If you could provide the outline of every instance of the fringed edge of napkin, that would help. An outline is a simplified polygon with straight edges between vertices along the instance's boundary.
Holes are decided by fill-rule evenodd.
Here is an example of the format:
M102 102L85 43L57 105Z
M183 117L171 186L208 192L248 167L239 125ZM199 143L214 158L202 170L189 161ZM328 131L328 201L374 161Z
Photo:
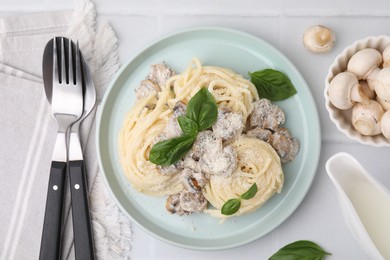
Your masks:
M73 14L73 18L69 25L69 29L67 33L71 38L78 40L84 56L87 62L90 66L97 93L97 104L98 106L110 81L120 67L118 53L118 40L111 26L106 21L96 26L96 13L95 8L92 2L88 0L78 0ZM112 198L104 184L102 174L98 169L96 177L90 180L90 206L92 223L95 242L95 251L98 259L125 259L129 258L131 247L131 240L132 232L130 220L120 209ZM87 121L89 118L94 119L96 112L96 108L91 115L82 123L81 130L92 130L87 138L82 141L87 150L91 150L96 154L96 147L87 147L91 144L95 145L95 138L94 125L94 120ZM97 164L96 160L91 160L88 162Z

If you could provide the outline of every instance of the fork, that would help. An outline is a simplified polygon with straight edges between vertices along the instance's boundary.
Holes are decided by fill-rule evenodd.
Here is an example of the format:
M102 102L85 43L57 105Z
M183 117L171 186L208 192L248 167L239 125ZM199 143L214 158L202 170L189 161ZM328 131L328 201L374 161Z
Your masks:
M66 135L68 128L82 116L83 110L83 98L82 79L80 61L81 63L78 47L73 53L72 44L68 39L68 60L66 60L65 49L65 38L59 37L60 47L57 51L57 37L53 42L53 79L51 101L51 112L58 125L58 131L53 153L49 179L46 205L43 228L40 252L40 259L60 259L62 220L67 158L67 144Z

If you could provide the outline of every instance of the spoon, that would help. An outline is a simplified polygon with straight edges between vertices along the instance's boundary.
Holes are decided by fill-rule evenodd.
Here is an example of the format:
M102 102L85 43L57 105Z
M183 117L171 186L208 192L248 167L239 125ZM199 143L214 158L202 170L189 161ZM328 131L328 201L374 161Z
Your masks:
M72 207L75 253L76 259L94 259L93 241L91 229L90 215L88 203L88 192L83 159L79 136L80 124L90 113L94 108L96 101L96 93L89 67L80 52L82 68L84 92L83 99L84 104L83 109L83 113L80 119L74 123L71 127L69 138L69 155L68 170L71 192ZM52 95L52 58L52 52L53 40L48 42L44 52L43 73L45 93L50 104Z

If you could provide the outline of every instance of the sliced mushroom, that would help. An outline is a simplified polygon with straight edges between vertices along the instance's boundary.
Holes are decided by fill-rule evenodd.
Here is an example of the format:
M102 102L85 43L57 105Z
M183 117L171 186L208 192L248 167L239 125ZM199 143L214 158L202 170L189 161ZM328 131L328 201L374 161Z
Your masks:
M140 85L135 91L137 101L138 100L144 99L153 93L157 96L157 92L161 91L161 89L158 85L153 82L149 80L144 80L142 81L141 81Z
M202 212L207 206L207 200L201 192L196 192L182 191L180 195L180 200L179 198L180 203L180 207L186 212L192 213L193 212Z
M359 80L367 80L370 89L374 90L375 88L374 83L375 85L375 77L380 71L379 67L382 62L382 57L381 53L377 50L372 48L367 48L360 50L353 55L348 62L347 66L347 70L355 74Z
M335 40L335 36L333 32L328 28L322 25L316 25L311 27L310 27L305 31L303 39L304 46L309 50L314 53L321 53L330 51L333 48Z
M253 137L259 139L263 141L268 142L272 134L272 132L270 130L257 127L253 129L248 131L246 134L248 137Z
M221 151L222 151L223 147L222 142L222 138L216 136L212 131L208 130L199 133L195 142L194 143L192 148L190 152L193 158L197 160L199 160L201 156L205 154L206 153L215 153Z
M352 107L356 102L367 102L368 98L364 95L360 84L357 78L353 73L349 72L341 72L334 77L329 84L328 92L328 96L331 103L336 107L340 109L348 109Z
M151 65L151 71L147 78L148 79L154 82L160 86L164 86L166 81L176 73L171 69L164 63L161 63L157 64Z
M178 117L185 114L186 108L185 104L181 102L179 102L174 106L173 110L173 114L168 121L168 122L163 132L163 133L167 139L171 138L176 137L182 134L182 130L177 120Z
M270 139L270 143L271 145L275 150L278 154L281 159L281 163L286 163L293 160L298 152L299 150L299 142L294 138L291 135L287 128L283 128L281 127L274 133L272 135Z
M181 173L181 178L183 185L186 189L187 190L191 192L197 192L201 190L206 184L207 180L202 172L196 172L190 169L184 169Z
M166 207L167 211L173 214L183 215L184 214L188 214L188 212L185 212L181 206L180 203L180 194L176 194L174 195L170 195L167 199L166 203Z
M279 126L285 122L285 115L281 108L274 104L272 104L270 100L264 98L254 102L254 107L252 112L249 117L249 125L251 128L258 127L275 131Z
M213 132L216 136L221 138L225 140L233 139L239 136L243 130L244 126L244 120L241 114L227 111L226 110L218 109L218 115L217 120L212 127L213 131Z
M381 133L381 126L380 122L384 112L382 106L377 102L373 100L368 101L370 102L364 103L358 103L353 107L352 112L352 123L354 127L357 131L363 135L370 136L376 135Z
M381 130L383 135L389 140L390 140L390 110L387 110L383 115L381 119Z
M204 173L211 175L218 175L228 177L236 170L237 166L237 155L234 149L230 146L226 146L222 151L215 150L211 150L206 153L201 157L199 162L201 168Z

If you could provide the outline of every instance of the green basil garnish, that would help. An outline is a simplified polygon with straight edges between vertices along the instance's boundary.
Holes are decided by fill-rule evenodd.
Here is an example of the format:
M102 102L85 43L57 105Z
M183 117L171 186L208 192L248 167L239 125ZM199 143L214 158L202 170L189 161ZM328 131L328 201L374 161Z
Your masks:
M158 142L152 148L149 155L149 161L155 164L165 166L173 164L180 160L191 148L196 139L198 132L206 129L212 126L216 121L218 112L218 108L215 100L211 93L205 88L201 88L188 103L185 116L180 116L177 118L179 125L183 132L181 136Z
M221 209L221 214L226 215L232 215L238 211L241 205L241 199L248 200L254 197L256 194L258 190L257 184L255 182L248 190L248 191L243 194L238 198L231 199L225 202Z
M198 131L198 125L191 119L185 116L179 116L177 119L180 127L182 130L184 134L196 134Z
M204 130L212 126L215 122L217 118L218 112L218 108L215 100L212 94L205 88L201 88L191 99L187 105L186 114L187 117L195 122L198 126L198 131Z
M271 69L265 69L263 70L254 72L249 74L251 78L251 82L256 86L259 96L263 98L266 98L272 101L278 101L283 100L293 95L297 92L294 86L288 77L283 73L277 70Z
M191 148L196 139L196 135L188 135L184 134L184 135L170 139L158 142L152 148L149 155L149 160L153 163L158 165L167 166L175 163L183 157Z
M269 258L269 260L298 260L302 259L309 260L319 260L323 259L327 255L332 255L327 252L315 243L310 241L304 240L300 240L287 245L282 248Z
M255 182L250 188L248 191L241 195L241 198L245 200L248 200L254 197L256 194L258 190L257 184Z
M237 212L239 209L241 205L241 200L239 199L231 199L224 203L224 204L222 208L221 209L221 213L225 215L231 215Z

